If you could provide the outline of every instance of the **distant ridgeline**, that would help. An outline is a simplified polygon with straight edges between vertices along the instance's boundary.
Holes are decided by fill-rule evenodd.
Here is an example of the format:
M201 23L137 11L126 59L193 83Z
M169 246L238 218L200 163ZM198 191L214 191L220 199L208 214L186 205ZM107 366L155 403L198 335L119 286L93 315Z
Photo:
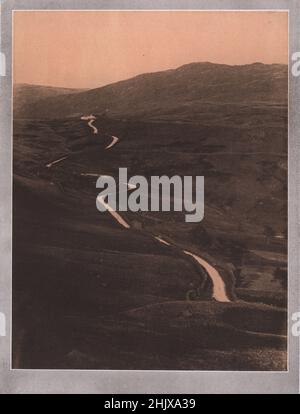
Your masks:
M284 111L287 104L288 90L288 70L287 65L277 64L268 65L259 63L232 66L220 64L204 63L191 63L175 69L159 72L139 75L133 78L90 90L77 90L29 85L16 85L14 93L14 116L24 118L54 118L77 117L85 113L104 114L109 117L163 121L200 122L207 124L218 121L225 124L229 124L238 118L240 124L252 122L265 116L268 111Z

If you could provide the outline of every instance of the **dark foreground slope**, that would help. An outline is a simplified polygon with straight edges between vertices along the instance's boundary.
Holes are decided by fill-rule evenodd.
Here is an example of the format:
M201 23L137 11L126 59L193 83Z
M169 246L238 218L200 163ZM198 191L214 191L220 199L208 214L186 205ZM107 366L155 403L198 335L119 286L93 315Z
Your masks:
M96 138L86 123L77 119L47 120L18 120L14 126L14 246L13 269L13 368L144 369L285 370L286 366L286 125L273 115L262 128L227 127L120 121L99 117L95 123L101 132ZM133 228L127 230L119 226L108 213L100 213L95 209L96 178L80 175L84 173L110 174L116 176L119 167L128 167L130 175L204 175L206 188L205 221L193 225L185 223L182 214L164 213L123 213ZM222 276L231 286L235 301L228 304L215 303L211 298L211 283L204 271L189 258L180 254L180 248L188 248L208 260L218 268ZM168 248L153 239L152 234L164 236L179 248ZM109 135L117 135L121 140L110 152L103 149L110 141ZM48 169L45 164L68 154L68 159ZM282 127L273 127L277 121Z

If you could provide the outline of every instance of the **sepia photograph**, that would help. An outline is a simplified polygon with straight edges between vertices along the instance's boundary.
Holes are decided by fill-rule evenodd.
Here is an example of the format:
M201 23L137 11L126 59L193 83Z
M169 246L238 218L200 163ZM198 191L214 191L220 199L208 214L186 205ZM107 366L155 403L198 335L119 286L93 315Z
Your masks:
M246 11L162 10L15 10L12 21L13 132L12 339L12 369L38 370L257 371L288 371L288 291L289 281L287 253L288 181L288 12L271 10Z

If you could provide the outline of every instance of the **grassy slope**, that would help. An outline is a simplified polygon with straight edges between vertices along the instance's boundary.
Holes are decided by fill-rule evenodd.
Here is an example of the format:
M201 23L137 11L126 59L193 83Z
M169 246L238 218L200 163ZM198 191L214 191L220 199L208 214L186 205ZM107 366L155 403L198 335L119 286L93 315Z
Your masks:
M286 295L279 284L269 281L265 274L271 275L277 265L252 255L250 250L267 250L285 253L285 241L278 239L265 240L264 227L268 223L277 233L285 230L284 175L282 167L286 161L284 140L285 130L266 125L262 134L257 128L246 129L123 122L100 119L95 123L103 133L95 138L85 123L76 120L48 121L16 121L14 129L14 206L14 367L189 369L285 369L285 341L280 336L286 333L285 310L257 304L261 302L284 306L280 298ZM81 172L115 174L120 166L129 167L129 174L161 174L204 175L206 182L206 205L205 219L201 224L186 225L181 214L124 214L136 229L128 231L119 227L108 214L98 213L95 208L95 179L80 176ZM237 280L244 292L252 292L253 304L239 303L226 306L209 301L212 286L205 281L205 276L190 259L181 256L176 249L168 249L152 239L151 233L162 234L179 246L191 249L216 263L224 277ZM244 270L249 268L265 287L267 293L244 286ZM103 149L110 140L104 131L120 137L120 143L110 152ZM45 168L45 163L71 152L69 160L50 169ZM200 287L201 302L186 302L186 293ZM271 136L275 155L267 152ZM258 148L264 153L254 156L249 153ZM163 165L160 160L162 152L166 154Z

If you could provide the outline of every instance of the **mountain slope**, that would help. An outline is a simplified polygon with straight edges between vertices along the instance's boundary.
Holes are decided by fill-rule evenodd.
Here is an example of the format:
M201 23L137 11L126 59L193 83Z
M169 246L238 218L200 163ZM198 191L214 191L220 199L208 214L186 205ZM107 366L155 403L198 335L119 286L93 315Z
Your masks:
M248 106L265 104L270 105L285 105L287 101L287 85L288 77L287 66L278 64L268 65L257 63L249 65L235 66L207 63L191 63L175 69L159 72L140 75L130 79L102 87L74 94L50 97L34 103L20 112L18 116L31 118L58 118L74 116L78 116L83 113L104 113L113 117L139 117L151 119L187 119L191 118L198 120L202 113L211 110L210 104L214 109L222 104L222 112L227 111L231 112L236 110L236 105Z
M29 107L34 103L41 100L62 95L70 94L84 91L85 89L64 88L60 87L44 86L40 85L20 84L16 84L13 91L14 105L14 116L17 117L22 113Z

